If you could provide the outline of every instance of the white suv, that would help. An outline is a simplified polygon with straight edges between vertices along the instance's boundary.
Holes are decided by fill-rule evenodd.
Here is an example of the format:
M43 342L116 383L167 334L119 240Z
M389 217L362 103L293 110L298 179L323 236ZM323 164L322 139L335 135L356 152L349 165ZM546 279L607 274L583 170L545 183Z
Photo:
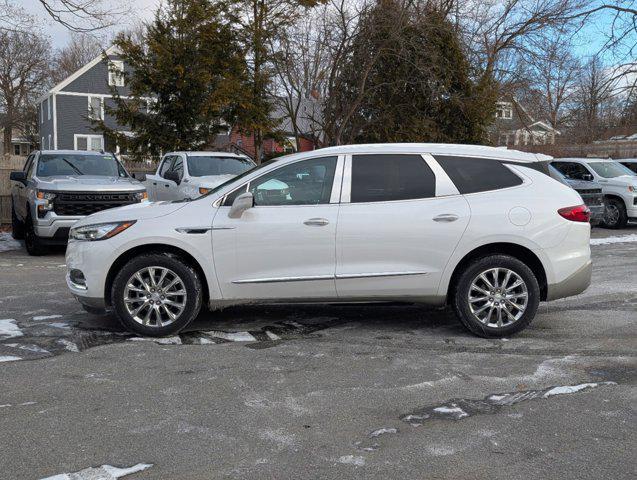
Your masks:
M264 164L221 185L199 199L183 203L151 203L145 206L129 206L92 215L72 228L66 258L68 287L89 312L111 306L125 327L144 335L170 335L187 326L197 315L203 303L214 309L242 303L403 301L452 306L460 321L476 335L495 337L510 335L525 328L535 315L539 302L578 294L588 287L591 276L589 212L576 192L546 175L546 164L533 154L476 146L417 144L381 144L335 147L291 155Z
M637 219L637 174L624 165L616 161L608 159L578 158L563 158L554 160L550 163L567 178L579 180L594 180L601 186L605 198L606 210L603 222L604 226L616 229L625 227L630 219Z

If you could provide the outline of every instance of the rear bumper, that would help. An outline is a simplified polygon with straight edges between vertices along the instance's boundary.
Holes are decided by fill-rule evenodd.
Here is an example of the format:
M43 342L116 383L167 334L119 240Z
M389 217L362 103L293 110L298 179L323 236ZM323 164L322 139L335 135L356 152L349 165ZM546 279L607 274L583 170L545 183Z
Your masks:
M592 263L590 260L578 270L565 279L557 283L551 284L548 285L546 301L573 296L581 293L587 289L591 282L592 270Z

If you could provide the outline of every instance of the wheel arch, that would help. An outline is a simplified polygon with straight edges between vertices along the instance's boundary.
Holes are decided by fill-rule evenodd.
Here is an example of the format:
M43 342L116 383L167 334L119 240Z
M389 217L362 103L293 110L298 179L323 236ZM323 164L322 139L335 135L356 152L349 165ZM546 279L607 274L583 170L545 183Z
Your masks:
M528 248L518 244L506 242L499 242L479 246L467 253L456 265L450 278L449 285L447 292L447 304L453 296L460 275L469 264L475 260L488 255L504 254L509 255L523 262L532 270L538 281L540 288L541 300L543 301L547 299L548 284L546 271L539 257L533 251Z
M626 207L626 203L622 196L618 195L620 194L611 193L603 194L604 198L609 200L611 199L619 201Z
M104 298L107 306L112 306L111 291L113 282L117 274L123 265L133 258L141 254L166 254L176 256L186 263L193 267L199 275L203 289L203 304L205 305L209 302L210 296L210 292L207 277L202 267L195 257L186 251L176 246L159 243L152 243L135 246L121 253L111 265L107 274L104 286Z

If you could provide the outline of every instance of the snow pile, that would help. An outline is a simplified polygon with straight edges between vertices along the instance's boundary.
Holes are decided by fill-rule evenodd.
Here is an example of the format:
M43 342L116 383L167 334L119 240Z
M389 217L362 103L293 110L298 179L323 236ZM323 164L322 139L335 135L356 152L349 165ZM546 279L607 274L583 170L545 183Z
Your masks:
M599 383L587 383L570 386L562 386L554 387L550 389L544 393L543 398L546 398L557 395L570 394L578 392L582 390L593 388L597 387L601 385L616 385L616 382L603 382Z
M21 357L20 357L8 355L4 356L0 356L0 362L7 362L21 360Z
M152 466L152 464L145 464L141 463L130 467L120 468L109 465L103 465L99 467L90 467L74 473L65 473L52 476L41 479L42 480L114 480L130 474L140 472Z
M0 252L15 250L20 250L22 247L21 243L13 239L9 232L0 232Z
M632 235L614 236L603 238L592 238L590 241L590 245L602 245L618 243L628 243L637 242L637 234L630 234Z
M0 338L4 339L23 336L23 332L21 330L17 325L15 319L0 319Z

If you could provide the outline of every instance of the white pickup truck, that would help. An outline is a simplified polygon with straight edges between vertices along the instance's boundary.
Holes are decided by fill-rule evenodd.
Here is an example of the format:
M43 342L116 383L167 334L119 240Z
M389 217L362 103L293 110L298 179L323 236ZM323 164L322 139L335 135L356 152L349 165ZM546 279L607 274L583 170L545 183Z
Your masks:
M215 187L242 173L255 167L255 163L247 157L231 153L223 152L191 152L171 152L164 155L155 174L146 176L145 184L150 201L166 201L190 199L194 199L206 193Z

